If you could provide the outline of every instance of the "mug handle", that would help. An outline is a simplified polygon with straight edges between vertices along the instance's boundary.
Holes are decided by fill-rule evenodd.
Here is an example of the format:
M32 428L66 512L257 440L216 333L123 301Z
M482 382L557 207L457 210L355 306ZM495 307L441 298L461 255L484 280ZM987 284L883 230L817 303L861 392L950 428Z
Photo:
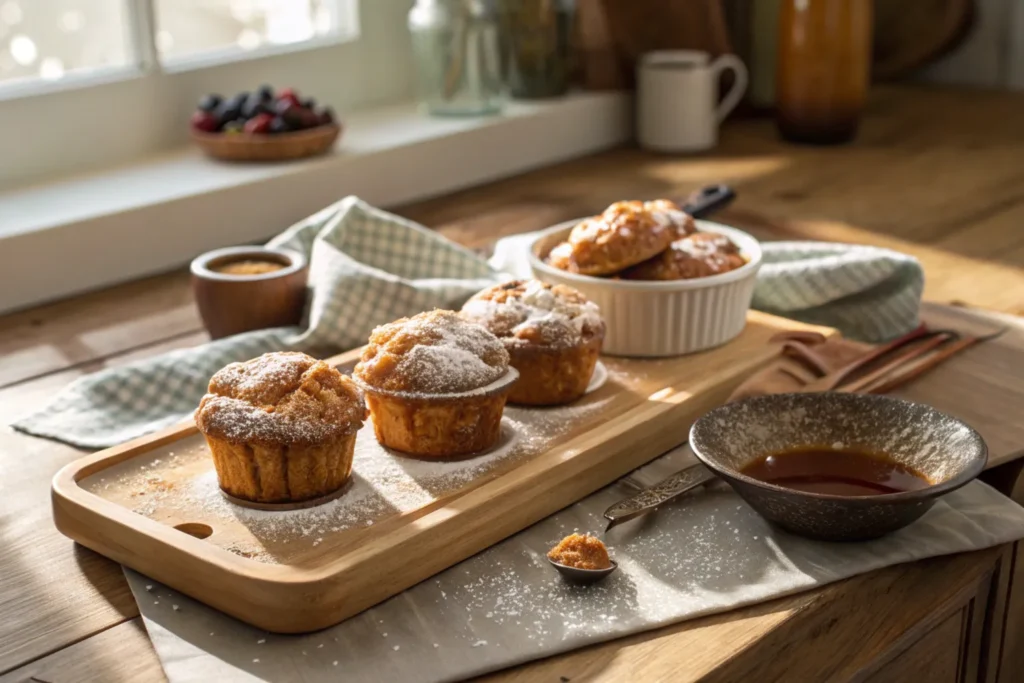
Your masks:
M728 69L733 71L735 78L734 84L716 110L717 119L720 124L726 117L738 104L748 86L748 71L745 65L736 55L730 54L720 55L709 67L716 82L723 71Z

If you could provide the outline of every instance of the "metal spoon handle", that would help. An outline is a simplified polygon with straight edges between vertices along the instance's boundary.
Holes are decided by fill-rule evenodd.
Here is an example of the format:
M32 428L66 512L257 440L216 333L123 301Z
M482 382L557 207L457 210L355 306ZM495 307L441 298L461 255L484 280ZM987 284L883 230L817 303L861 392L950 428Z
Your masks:
M665 503L673 500L693 489L715 479L716 475L699 462L667 477L655 485L646 489L635 495L613 505L605 511L604 516L609 521L606 532L618 525L640 516Z

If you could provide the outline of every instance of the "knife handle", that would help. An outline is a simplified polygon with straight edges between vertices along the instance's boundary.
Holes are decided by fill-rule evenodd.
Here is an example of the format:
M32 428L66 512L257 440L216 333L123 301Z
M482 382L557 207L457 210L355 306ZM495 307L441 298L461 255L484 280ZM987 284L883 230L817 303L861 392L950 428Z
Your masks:
M636 495L615 504L605 511L604 516L609 522L606 532L618 525L647 513L658 506L671 501L691 490L715 479L716 475L699 462L671 475L653 486L645 489Z
M736 196L732 188L723 184L704 186L691 194L685 201L682 210L694 218L704 218L730 204Z

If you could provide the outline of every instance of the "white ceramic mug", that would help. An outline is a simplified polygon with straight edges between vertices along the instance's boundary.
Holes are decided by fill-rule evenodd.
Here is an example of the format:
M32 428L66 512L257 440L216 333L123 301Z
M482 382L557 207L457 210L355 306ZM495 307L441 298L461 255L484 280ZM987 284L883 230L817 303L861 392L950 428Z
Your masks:
M643 148L665 152L693 152L709 149L717 144L719 124L739 102L748 84L748 72L741 60L734 55L723 55L711 62L709 53L687 50L653 51L642 56L638 66L637 83L637 121L638 141ZM721 103L716 106L719 76L726 69L733 70L735 77L734 84Z

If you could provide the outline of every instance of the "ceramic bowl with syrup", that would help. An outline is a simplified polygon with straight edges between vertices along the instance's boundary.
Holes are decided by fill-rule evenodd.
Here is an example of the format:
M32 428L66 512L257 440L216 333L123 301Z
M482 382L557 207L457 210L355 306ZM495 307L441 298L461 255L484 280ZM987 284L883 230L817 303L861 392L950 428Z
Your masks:
M987 460L987 448L980 434L960 420L925 405L885 396L842 393L803 393L768 395L730 403L706 414L693 425L689 440L697 457L725 481L763 517L793 533L820 540L849 541L875 538L908 525L926 512L938 497L962 486L981 474Z

